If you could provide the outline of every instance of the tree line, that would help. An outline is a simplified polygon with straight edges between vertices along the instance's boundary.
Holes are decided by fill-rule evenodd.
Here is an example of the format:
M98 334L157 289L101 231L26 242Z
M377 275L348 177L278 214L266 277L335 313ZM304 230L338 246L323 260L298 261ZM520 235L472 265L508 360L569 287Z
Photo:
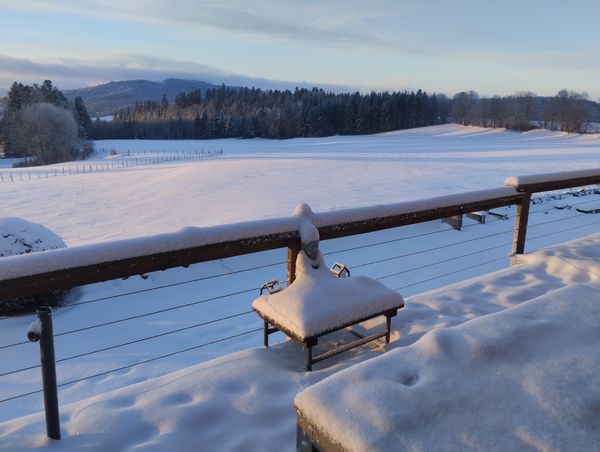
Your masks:
M178 94L171 104L165 96L161 102L152 101L140 102L115 112L112 121L95 120L91 135L95 139L117 138L180 139L231 138L284 138L368 134L438 124L446 121L450 105L449 99L442 95L430 95L421 90L414 92L330 93L317 88L288 90L263 90L255 88L233 88L222 85L220 87Z
M586 129L586 124L597 119L600 109L598 104L589 100L587 94L562 89L553 97L542 97L530 92L519 92L510 96L500 97L482 98L474 91L457 93L453 98L450 115L453 121L458 124L526 131L536 128L543 128L573 133L584 133Z
M541 97L529 92L519 92L511 96L482 98L476 91L460 92L450 99L442 94L428 94L424 91L409 92L333 93L319 89L267 90L221 86L177 95L171 104L165 95L160 102L149 100L115 111L112 121L91 120L81 96L71 102L47 79L41 84L26 85L15 82L2 102L0 122L0 150L7 156L25 156L29 164L45 164L82 157L92 149L88 139L131 138L164 139L249 138L259 137L270 138L316 137L334 135L361 135L444 123L450 120L458 124L524 130L540 127L577 133L585 132L586 123L597 119L600 114L600 105L589 100L586 94L563 90L552 97Z
M81 97L77 97L73 102L68 101L62 92L52 84L51 80L46 80L41 85L35 84L31 86L14 82L8 93L2 100L2 115L0 119L0 143L5 155L11 157L25 157L25 164L45 164L54 163L84 156L90 152L91 146L87 141L92 130L92 122Z

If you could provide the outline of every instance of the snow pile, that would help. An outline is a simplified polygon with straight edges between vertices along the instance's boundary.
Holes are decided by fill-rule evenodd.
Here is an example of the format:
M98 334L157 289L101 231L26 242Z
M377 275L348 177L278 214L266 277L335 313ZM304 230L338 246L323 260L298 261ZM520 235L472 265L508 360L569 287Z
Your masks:
M295 398L295 404L308 425L329 442L349 451L378 450L427 450L446 451L470 449L485 450L520 450L526 448L550 450L587 450L600 443L599 413L600 401L600 375L597 371L600 365L600 297L597 286L573 285L530 301L512 309L476 319L454 328L433 330L411 347L399 349L341 372L307 389Z
M166 377L152 380L98 396L75 404L61 407L62 439L56 442L45 437L43 412L10 423L0 424L0 450L21 450L46 446L55 451L70 451L78 449L97 451L155 450L191 451L215 449L220 451L239 450L282 451L280 446L294 441L289 432L295 430L295 416L291 399L300 388L291 379L297 371L290 371L290 363L281 355L278 360L272 359L272 352L265 349L256 349L230 355L201 365L171 373Z
M319 253L318 242L320 238L319 232L315 226L316 217L309 205L305 203L302 203L297 205L292 214L292 216L296 218L298 222L298 229L300 237L302 249L306 252L311 259L316 259Z
M518 262L523 264L532 265L544 265L548 274L563 278L570 276L575 281L600 283L600 233L586 237L571 241L564 244L559 247L546 248L535 253L522 255L518 256Z
M20 218L9 217L0 219L0 265L21 255L65 248L65 243L59 236L44 226L32 223ZM54 305L62 300L64 292L58 291L41 296L26 296L4 299L0 295L0 315L14 315L34 311L38 307L45 304Z
M296 266L297 277L293 284L282 291L272 294L265 294L256 299L252 305L253 309L301 341L324 332L383 311L402 307L404 303L401 295L375 280L364 276L338 278L326 265L320 253L315 261L310 260L302 250L298 255Z
M47 228L41 225L32 223L21 218L9 217L0 218L0 257L12 256L47 250L65 248L66 246L63 240L56 234Z

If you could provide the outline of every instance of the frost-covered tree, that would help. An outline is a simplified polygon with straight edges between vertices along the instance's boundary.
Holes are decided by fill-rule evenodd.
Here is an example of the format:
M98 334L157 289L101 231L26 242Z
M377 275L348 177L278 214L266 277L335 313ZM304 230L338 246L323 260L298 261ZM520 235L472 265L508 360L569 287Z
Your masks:
M5 154L11 156L21 156L17 140L17 135L21 135L21 113L26 107L40 103L51 104L72 114L78 126L78 134L83 140L91 133L92 125L89 115L81 98L76 98L74 103L69 102L61 91L53 85L50 80L45 80L41 85L35 84L31 86L14 82L3 101L0 110L0 142L4 142Z
M36 164L49 164L68 160L77 153L77 146L79 142L77 125L71 113L67 110L48 103L36 103L26 107L20 111L18 118L19 126L16 130L15 137L15 146L21 154L32 159Z

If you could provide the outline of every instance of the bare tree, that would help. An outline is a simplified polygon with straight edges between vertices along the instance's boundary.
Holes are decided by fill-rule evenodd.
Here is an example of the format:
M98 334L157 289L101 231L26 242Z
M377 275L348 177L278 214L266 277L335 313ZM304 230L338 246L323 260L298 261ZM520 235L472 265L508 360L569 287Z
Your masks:
M586 93L579 93L563 89L554 97L548 101L544 113L544 121L553 129L559 129L566 132L577 133L583 132L585 123L591 120L592 116L592 105Z
M71 113L63 108L47 103L36 103L22 109L18 116L16 135L16 146L23 155L30 158L39 164L49 164L67 160L75 155L78 142L78 130L77 125Z
M464 92L465 91L455 94L452 102L451 113L452 119L454 123L465 125L471 124L474 125L479 125L481 115L479 97L478 93L474 91Z

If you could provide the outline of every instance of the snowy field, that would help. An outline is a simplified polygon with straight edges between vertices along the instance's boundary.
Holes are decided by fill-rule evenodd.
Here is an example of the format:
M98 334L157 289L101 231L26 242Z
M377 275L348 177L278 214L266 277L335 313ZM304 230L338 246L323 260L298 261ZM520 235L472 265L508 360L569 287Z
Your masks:
M155 152L166 161L69 175L68 169L83 162L55 165L57 176L0 183L0 217L17 216L50 228L72 246L175 231L187 226L204 226L289 215L298 202L307 202L316 211L391 203L501 186L506 176L600 167L600 135L579 136L545 131L521 133L449 125L369 136L285 140L135 141L102 141L97 148L118 150L117 156L102 151L86 164L100 165L141 152ZM249 310L260 283L273 278L285 279L285 250L277 250L84 287L72 291L68 305L55 311L56 347L61 406L188 367L220 356L262 344L261 324ZM327 263L341 261L350 266L354 274L375 277L407 298L407 308L394 321L394 347L410 345L432 328L456 325L490 311L487 305L456 298L437 303L420 293L507 267L512 237L514 209L496 209L511 219L488 216L485 225L467 219L461 232L438 221L321 243ZM40 389L37 346L24 341L32 315L16 319L0 319L0 420L8 420L41 410L41 394L11 398ZM274 383L287 398L285 428L273 430L273 450L293 449L293 409L290 401L297 390L344 366L381 353L368 346L318 367L314 376L299 373L303 360L292 344L283 343L273 352L285 357L280 370L266 350L252 350L201 365L202 370L240 359L239 373L248 365L255 371L260 362L285 373L284 382L294 379L295 387ZM527 251L598 232L600 215L579 213L576 208L599 204L599 195L574 193L544 199L532 206ZM76 415L95 402L71 405L63 421L73 419L67 435L91 434L90 442L105 438ZM23 421L0 424L0 433L13 448L21 437ZM148 410L170 410L166 391L163 402L156 402L157 392L148 394L147 408L131 415L144 417ZM254 398L243 399L233 376L228 397L238 397L242 413L253 413ZM190 387L181 400L191 397L195 403L173 400L173 406L194 408L201 399L201 387ZM152 382L148 388L175 384L182 375L194 375L194 367ZM224 154L170 161L168 157L203 150L222 150ZM214 408L214 421L232 417L227 404ZM201 409L188 421L201 424L212 417ZM222 440L232 426L223 424L210 431ZM546 277L522 284L526 290L542 287ZM242 448L244 436L237 436L224 449ZM508 279L505 298L516 291L519 281ZM206 384L218 392L219 374ZM132 443L121 444L116 450L141 445L139 437ZM268 389L268 383L256 382L258 394ZM34 443L45 445L42 428ZM108 417L115 402L104 402ZM70 445L90 445L84 438ZM0 173L27 171L2 168ZM182 385L193 385L190 379L182 379ZM160 442L146 444L160 449ZM136 387L121 391L145 391Z
M389 203L502 186L505 176L592 168L600 165L600 135L572 135L540 130L523 133L449 125L444 125L371 136L361 136L282 140L238 140L180 141L122 140L97 142L99 148L116 150L122 154L147 151L167 153L223 150L224 155L197 161L172 162L45 179L0 184L1 216L17 216L43 224L64 238L68 246L175 231L185 226L204 226L288 215L299 202L306 202L316 211ZM91 162L105 161L112 156L103 153ZM82 162L75 162L67 166L82 166Z

